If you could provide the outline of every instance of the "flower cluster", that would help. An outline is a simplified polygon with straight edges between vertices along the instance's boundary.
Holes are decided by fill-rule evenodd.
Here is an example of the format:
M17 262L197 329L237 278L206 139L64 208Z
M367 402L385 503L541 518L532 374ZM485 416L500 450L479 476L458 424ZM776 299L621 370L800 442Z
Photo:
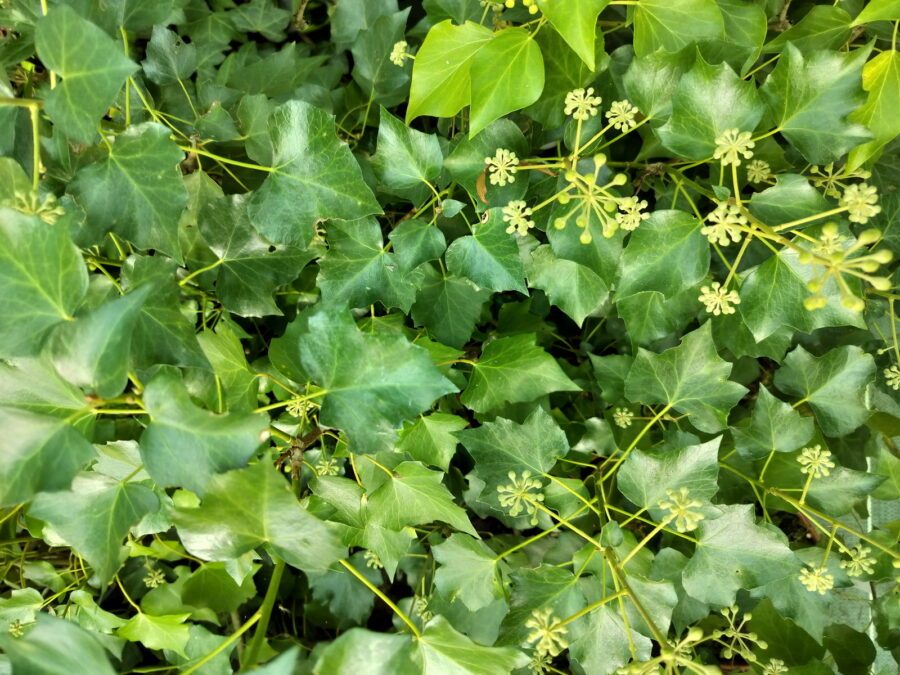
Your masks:
M801 472L815 478L825 477L830 475L830 470L835 468L835 464L831 459L832 453L827 450L823 450L819 444L803 449L797 460L801 467Z
M536 502L544 502L544 496L542 492L543 485L540 480L533 478L530 470L525 470L520 477L514 470L507 473L511 483L496 487L499 494L498 500L501 506L506 509L510 516L515 517L524 512L531 516L530 521L532 525L536 525L538 521Z
M887 385L896 391L900 390L900 366L896 364L884 369L883 373Z
M627 231L634 231L645 220L649 218L649 213L645 211L648 205L647 200L640 200L634 196L622 198L618 201L619 212L616 214L615 219L620 229Z
M702 286L699 301L705 305L707 312L717 316L721 314L726 315L734 314L736 312L734 305L740 304L740 298L737 292L733 290L729 290L721 286L720 282L712 282L711 286Z
M748 219L737 205L726 202L716 202L716 208L707 215L706 219L710 224L701 227L701 233L708 238L711 243L727 246L733 242L737 243L741 240L742 234L741 228L747 225Z
M535 223L530 217L532 214L532 209L527 207L526 202L521 200L512 200L502 210L502 220L508 224L506 232L510 234L515 233L521 236L526 235L530 229L534 227Z
M824 595L834 587L834 576L827 572L827 567L822 566L816 567L807 567L799 574L799 580L808 591Z
M702 502L692 499L687 487L683 487L678 490L667 490L667 499L661 500L658 504L659 508L669 512L669 519L675 521L676 530L682 533L695 530L704 518L703 514L695 509L702 507Z
M747 166L747 178L753 183L763 183L768 182L772 177L771 166L765 160L754 159Z
M49 225L55 224L65 213L65 209L59 204L54 194L48 194L41 200L37 195L32 192L23 192L17 191L14 196L13 208L23 213L36 216Z
M620 101L614 101L605 115L610 125L614 128L624 133L633 130L637 125L635 118L639 110L629 100L622 100Z
M613 414L614 423L619 427L624 429L630 427L633 421L634 413L626 408L616 408Z
M736 654L748 662L756 662L756 657L754 651L754 646L765 651L769 645L754 632L744 630L746 623L752 619L751 613L746 613L738 621L739 609L735 604L733 606L722 609L721 613L728 623L727 627L713 632L713 638L723 645L722 656L726 659L732 659Z
M533 611L524 625L531 630L526 639L527 644L534 644L534 648L537 653L543 655L556 656L568 647L567 630L565 626L561 625L553 614L552 608L544 608Z
M872 549L859 543L847 552L849 559L841 561L840 566L847 571L848 576L853 577L872 574L874 571L875 560L870 554Z
M159 587L166 581L165 574L159 568L151 568L143 578L143 582L146 587L150 589L154 589Z
M394 44L389 58L392 63L397 66L400 67L404 66L406 60L412 58L412 56L408 51L408 43L405 41L399 41Z
M373 551L369 550L365 550L363 556L367 567L374 569L383 569L383 564L381 561L379 556Z
M599 111L599 107L602 102L602 98L594 95L594 88L580 88L571 91L566 95L564 105L564 111L567 116L579 121L585 121L597 115Z
M844 191L839 202L840 207L847 210L849 221L864 224L871 218L881 212L881 208L878 204L878 196L876 187L864 183L849 185Z
M515 182L515 176L520 162L515 152L509 150L504 148L498 148L493 157L486 157L484 161L487 167L490 183L497 186L501 187Z
M568 184L555 198L563 206L573 203L562 215L555 218L553 224L556 229L564 229L574 216L576 226L583 230L579 240L584 244L591 244L592 236L588 227L593 217L600 222L604 237L612 237L619 227L619 219L611 214L618 210L623 200L627 200L623 214L628 216L627 221L632 225L635 219L644 220L643 214L639 213L643 207L641 202L632 197L622 198L612 193L611 188L624 186L628 179L624 173L615 174L606 184L598 184L600 172L607 160L605 155L599 154L593 157L594 169L592 173L582 174L572 169L566 171L564 177Z
M748 131L740 131L737 127L725 131L716 137L713 158L721 161L722 165L729 165L740 166L741 158L750 159L753 155L752 149L756 146L752 139L752 133Z

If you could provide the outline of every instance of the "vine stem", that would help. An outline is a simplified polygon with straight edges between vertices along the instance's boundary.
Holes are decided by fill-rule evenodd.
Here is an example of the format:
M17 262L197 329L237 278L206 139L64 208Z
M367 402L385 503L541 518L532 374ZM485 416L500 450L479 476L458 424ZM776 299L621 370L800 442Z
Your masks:
M256 664L265 638L277 595L278 589L286 567L286 562L280 558L276 558L272 575L261 607L259 611L259 623L244 655L241 665L243 669L249 669Z
M406 625L417 639L422 637L421 633L407 614L402 611L395 603L378 588L374 585L351 564L346 560L340 560L340 564L369 589L374 594L386 604Z
M182 675L190 675L198 670L232 645L246 632L261 619L261 611L257 611L242 625L225 640L213 650L188 667L183 671Z
M618 459L615 462L611 468L600 478L600 482L604 482L612 475L649 430L672 408L672 404L667 404L664 408L651 419L641 430Z

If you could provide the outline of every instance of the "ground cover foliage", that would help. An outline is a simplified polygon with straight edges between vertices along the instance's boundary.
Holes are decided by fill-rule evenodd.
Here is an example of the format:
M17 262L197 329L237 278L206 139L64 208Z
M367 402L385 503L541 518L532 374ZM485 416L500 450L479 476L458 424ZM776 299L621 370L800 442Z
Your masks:
M897 498L900 487L900 374L894 256L898 251L900 62L897 0L421 0L104 0L4 0L0 10L0 672L408 674L605 673L896 673L900 647Z

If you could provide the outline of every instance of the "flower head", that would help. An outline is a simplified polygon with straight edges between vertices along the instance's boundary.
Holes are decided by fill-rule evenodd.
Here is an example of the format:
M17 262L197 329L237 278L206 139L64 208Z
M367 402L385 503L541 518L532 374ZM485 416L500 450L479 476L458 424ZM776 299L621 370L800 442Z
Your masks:
M639 200L635 197L631 196L618 200L619 213L616 213L615 219L620 229L628 231L633 231L645 220L649 218L649 214L643 210L647 208L648 204L646 200Z
M733 290L728 290L721 286L720 282L712 282L712 286L705 286L701 287L701 294L698 299L702 303L706 306L706 311L716 316L722 314L727 315L734 314L736 310L733 305L740 304L740 298L737 292Z
M534 643L536 653L556 656L569 646L566 638L567 628L559 623L553 615L552 608L547 608L534 610L524 625L531 630L525 641L529 644Z
M818 567L807 567L800 573L799 578L800 582L805 586L808 591L818 593L824 596L834 585L834 577L828 572L826 567L820 566Z
M412 58L412 56L408 51L408 43L405 41L399 41L394 44L389 58L392 63L399 67L402 67L407 59Z
M824 477L830 475L830 469L835 468L835 464L831 459L832 453L827 450L823 450L819 444L815 445L816 446L804 448L797 460L801 465L801 472L816 478Z
M485 158L485 163L488 171L491 184L496 185L501 187L515 182L515 176L519 164L519 160L515 152L502 148L498 148L494 156Z
M858 544L848 552L849 559L841 561L840 566L847 571L848 576L854 577L871 574L874 572L875 559L870 555L871 548Z
M338 476L341 474L342 468L339 462L334 457L325 457L323 454L313 466L317 476Z
M772 176L770 165L764 160L755 159L747 164L747 175L749 180L754 183L762 183L768 181Z
M814 253L824 257L828 257L843 252L846 237L840 233L838 226L834 223L827 223L822 228L816 245L813 249Z
M611 103L610 108L605 114L608 121L614 128L623 132L627 132L633 129L637 126L635 119L636 114L639 112L637 108L627 100L622 100Z
M525 236L531 228L535 226L535 222L529 218L532 214L532 209L527 207L526 202L521 200L512 200L502 210L503 215L502 220L509 224L505 231L510 234L516 233L520 236Z
M367 567L374 569L383 569L383 564L381 561L379 556L373 551L369 550L365 550L363 555Z
M883 373L885 378L886 384L894 390L900 390L900 366L894 364L888 368L884 369Z
M592 88L579 88L569 92L566 96L564 111L566 115L571 117L576 120L585 121L597 115L602 98L593 95L595 90Z
M23 213L37 216L44 222L50 225L54 224L65 214L65 210L59 203L55 195L51 194L46 195L41 201L36 194L30 192L16 192L14 196L13 208Z
M146 587L152 589L159 587L165 582L165 574L159 569L153 568L148 571L147 575L143 578L143 582Z
M702 506L702 502L692 499L687 487L683 487L678 490L667 490L667 499L661 500L658 504L659 508L668 511L671 519L675 521L677 531L683 533L696 529L700 521L704 520L704 515L696 509Z
M745 159L750 159L753 155L752 149L756 145L751 139L753 134L748 131L741 131L736 128L725 130L715 140L716 147L714 153L713 158L721 161L723 165L728 165L732 164L738 167L741 163L741 156Z
M295 399L290 401L286 407L286 411L292 416L296 418L305 418L307 413L314 407L314 405L311 400Z
M717 243L722 246L727 246L732 242L739 242L741 238L741 226L746 225L748 221L738 206L724 202L717 202L716 208L705 218L710 224L701 228L701 233L708 238L711 243Z
M634 413L626 408L616 408L613 414L614 423L619 427L624 429L630 427L633 421Z
M412 611L421 618L424 623L426 623L432 619L434 615L428 608L428 598L422 595L414 595L414 598L412 604Z
M537 5L537 0L522 0L522 3L525 8L527 8L530 14L536 14L539 9ZM505 0L505 6L510 9L514 8L516 4L516 0Z
M859 223L865 223L881 211L881 207L877 205L878 199L877 188L863 183L849 185L844 191L839 202L840 206L847 209L849 221Z
M789 671L786 666L784 661L780 659L771 659L763 668L762 675L781 675Z
M543 486L540 480L531 477L531 471L527 470L522 473L520 479L515 471L511 471L507 474L511 482L506 485L498 486L497 491L499 495L498 499L501 506L505 508L510 516L515 517L524 511L531 516L530 523L535 526L538 522L536 502L543 502L544 496L541 491Z
M19 620L14 620L9 623L7 630L10 636L14 638L20 638L24 636L25 630L25 625Z

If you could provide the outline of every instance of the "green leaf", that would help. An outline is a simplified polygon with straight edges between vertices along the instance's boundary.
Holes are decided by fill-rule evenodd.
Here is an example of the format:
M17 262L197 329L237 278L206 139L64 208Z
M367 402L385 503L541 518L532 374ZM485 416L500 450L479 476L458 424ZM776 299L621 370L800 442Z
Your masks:
M366 218L360 220L342 223L332 223L328 229L329 252L321 259L318 281L324 301L333 304L346 304L352 307L366 307L379 301L387 308L398 307L407 313L414 301L419 276L401 264L398 254L387 251L382 238L381 227L375 218Z
M236 611L242 604L256 596L256 588L251 575L247 576L242 583L235 580L229 572L228 566L223 563L207 563L192 573L185 582L182 588L182 598L186 604L196 607L207 607L220 614Z
M493 502L496 502L496 488L509 482L508 474L512 471L521 474L526 470L539 479L549 472L560 458L567 454L569 446L565 435L546 411L538 406L521 425L508 419L498 418L492 422L486 422L479 427L462 431L456 434L474 460L476 474L485 484L485 492L491 495Z
M658 355L640 348L626 380L625 395L629 400L646 404L665 404L689 416L693 425L699 430L709 433L714 433L725 427L729 411L743 396L747 390L742 386L727 379L733 367L718 356L711 334L710 322L706 322L698 329L684 336L680 344Z
M151 291L151 286L144 286L132 292L109 301L71 322L67 322L57 327L50 339L47 347L57 371L69 382L103 398L112 398L123 393L128 382L129 357L133 332L142 306Z
M768 29L768 19L762 2L744 2L744 0L717 0L724 22L724 34L716 39L704 41L699 46L701 52L710 63L726 62L743 75L756 61L762 49Z
M81 17L68 5L59 5L38 21L35 31L35 47L43 64L62 78L57 87L50 91L46 99L45 109L57 128L75 142L88 143L96 138L99 123L128 77L138 69L137 65L123 55L119 46L101 29Z
M877 21L889 21L900 20L900 0L870 0L863 9L852 22L854 26Z
M510 602L510 611L504 619L501 629L500 644L524 644L532 631L524 625L535 610L549 608L553 610L553 615L561 618L569 616L583 609L586 605L584 595L579 587L578 580L570 570L553 565L543 564L533 568L525 567L514 570L511 575L512 587Z
M427 185L437 179L442 169L443 156L437 136L423 133L409 128L383 108L381 108L377 151L372 160L376 175L381 185L389 191L419 201L429 192Z
M186 43L174 32L158 25L153 27L151 39L147 46L147 57L142 63L144 73L150 80L159 85L171 85L188 79L197 69L197 56L196 47L192 44Z
M229 323L219 322L214 330L207 330L200 333L198 339L202 349L212 366L217 382L218 405L217 411L247 411L255 408L259 387L259 379L253 369L249 367L243 346L238 335Z
M551 303L559 307L581 327L586 317L596 312L607 302L609 289L605 282L589 268L574 262L556 257L550 246L544 245L532 251L527 271L529 285L545 291Z
M700 232L701 224L689 214L672 210L659 210L652 213L632 235L621 257L620 281L616 290L616 298L623 298L642 291L657 291L670 298L687 289L693 287L706 276L709 268L709 243Z
M457 391L456 387L439 373L425 350L410 343L400 335L361 333L347 312L333 309L320 309L309 318L307 330L302 333L300 348L301 362L314 380L327 391L319 413L319 424L336 427L347 433L352 447L358 452L373 452L391 446L396 436L396 430L403 421L413 418L429 408L439 396Z
M824 164L837 160L852 148L870 139L871 135L863 126L846 122L847 115L855 110L865 99L860 85L862 69L870 51L867 47L844 53L829 51L816 51L804 56L793 44L787 44L779 62L759 91L780 133L811 163Z
M0 633L0 647L8 658L13 672L40 675L70 675L74 664L93 675L114 675L117 671L110 665L106 652L92 632L83 629L72 622L40 612L35 623L27 628L24 637L14 638L5 630Z
M657 134L665 147L682 157L703 161L711 157L716 147L716 138L728 129L753 132L762 117L764 109L753 81L744 81L725 63L714 66L708 63L699 55L692 68L684 75L674 93L672 100L672 114L668 122L657 130Z
M476 532L472 526L465 511L453 502L453 496L442 483L443 472L429 470L417 462L402 462L393 469L389 478L370 494L368 498L372 518L375 523L392 530L400 530L405 527L428 524L435 521L442 521L457 529L475 536Z
M708 501L718 492L718 452L722 437L717 437L709 442L681 447L646 451L635 449L621 466L618 472L617 484L621 493L635 505L659 515L658 503L667 496L667 491L688 488L691 498Z
M352 220L380 213L381 209L362 177L360 168L348 147L336 135L334 118L323 110L303 101L291 101L276 108L269 120L269 133L272 144L274 166L265 181L249 200L248 213L256 229L269 240L278 243L306 245L312 238L316 221L336 219Z
M422 675L446 675L450 673L471 673L475 675L505 675L527 665L529 658L522 652L512 647L493 647L479 645L466 636L456 631L445 618L438 616L427 624L421 636L416 642L416 661L420 666Z
M472 56L471 75L471 110L469 136L473 137L503 115L528 107L539 99L544 87L544 65L541 49L527 30L518 27L504 29L494 34L493 38Z
M394 675L400 673L421 672L413 662L409 650L409 640L408 636L392 633L380 633L361 628L352 628L342 634L319 652L314 671L318 675L329 673L354 673L358 675Z
M787 545L787 538L777 529L757 525L754 521L752 505L730 505L721 507L722 515L715 519L701 521L697 536L699 540L694 553L684 570L682 579L685 590L695 599L717 606L729 606L734 602L737 591L741 589L752 589L788 576L799 574L801 564Z
M867 408L865 391L875 374L875 364L872 356L856 346L846 346L833 349L816 358L801 346L797 347L785 357L783 365L775 374L775 385L780 391L799 397L812 408L821 429L826 435L835 437L847 434L864 424L871 414Z
M698 41L719 38L724 35L724 24L722 14L714 0L642 0L635 9L634 20L634 48L637 56L642 57L660 49L670 52L677 52L687 45Z
M657 51L632 60L622 79L625 92L632 103L638 107L643 114L652 118L658 125L668 119L672 111L672 98L685 74L690 70L696 57L696 50L690 46L673 53L663 51Z
M599 15L609 4L610 0L588 0L576 3L569 3L564 0L540 0L538 4L543 14L556 30L592 71L596 66L594 49L597 20Z
M524 267L520 258L515 236L506 232L507 224L502 220L501 209L492 209L487 212L487 218L473 226L471 235L462 237L452 242L444 255L449 271L455 275L467 277L481 287L497 291L515 290L527 295L527 291L524 281Z
M417 324L424 325L433 338L448 345L461 348L471 338L485 302L490 298L491 291L479 287L467 278L444 274L427 266L425 277L416 297L416 301L411 310L413 318Z
M190 636L189 625L184 623L191 614L185 614L154 616L140 612L130 619L127 624L116 630L116 634L132 642L139 642L149 649L160 650L170 650L184 656L186 646Z
M495 36L490 29L470 21L458 27L448 20L431 27L415 59L409 100L406 116L407 124L419 116L452 117L472 102L472 82L470 74L473 59Z
M410 79L410 66L399 67L389 60L394 46L405 37L409 7L399 12L379 17L372 27L361 32L358 38L352 43L351 50L354 59L353 78L365 93L375 101L384 105L396 105L406 100Z
M55 326L64 321L71 321L76 310L87 292L88 282L87 271L79 252L72 242L63 224L49 225L35 217L30 217L5 208L0 208L0 313L3 317L0 327L0 357L6 358L36 354L46 334Z
M788 43L805 54L821 49L838 49L847 41L851 32L851 18L845 9L835 5L814 5L800 20L765 45L763 53L785 52Z
M125 559L123 541L131 528L145 516L158 508L159 500L152 490L140 484L122 482L97 474L83 474L74 480L68 491L39 494L29 508L29 514L44 521L90 564L102 584L108 583L116 573Z
M402 269L412 270L425 262L439 258L446 248L446 242L443 232L437 227L420 220L412 219L399 224L389 233L389 238L392 243Z
M214 476L199 507L180 506L175 509L174 518L179 535L187 550L205 560L228 562L267 543L276 554L290 565L309 572L323 572L346 553L332 528L312 515L300 505L284 478L265 460L244 469L239 469Z
M78 171L68 189L87 216L87 231L84 236L90 235L90 244L98 243L108 231L112 231L133 242L142 249L155 249L181 261L181 252L178 236L178 221L187 203L187 194L178 164L184 159L184 154L170 138L170 130L159 124L148 122L130 127L116 137L102 160L85 166Z
M586 618L586 624L572 642L569 648L571 657L576 660L584 671L598 675L610 675L626 664L633 658L638 661L649 660L653 643L646 637L635 631L625 622L617 611L609 606L604 605L591 612Z
M874 139L851 150L847 166L854 170L881 152L885 145L894 139L900 132L900 122L896 113L900 104L900 52L892 49L883 51L864 65L862 85L868 96L866 103L850 115L850 120L864 125L872 132Z
M397 0L344 0L335 6L331 21L331 35L334 42L341 44L353 43L360 32L371 28L379 18L397 12L398 8Z
M94 456L94 451L89 442L64 419L8 408L0 408L0 426L7 435L4 452L0 454L0 506L11 506L27 501L37 493L67 489L77 472Z
M776 178L776 184L761 191L754 193L750 200L748 207L752 215L766 224L775 226L788 222L816 215L831 208L824 196L810 184L806 177L795 174L779 174Z
M744 427L734 427L732 431L737 452L748 460L760 459L774 452L788 453L796 450L805 444L812 438L814 431L814 424L812 419L802 416L788 404L778 399L765 387L761 386L757 397L749 424Z
M418 418L413 425L405 426L400 435L397 449L408 454L414 459L426 464L439 467L448 472L450 462L455 454L458 441L455 433L467 427L467 422L458 416L440 412L436 412L429 415Z
M435 573L434 584L438 591L452 601L458 599L471 611L475 612L504 597L502 571L506 564L498 559L495 553L482 542L464 534L455 533L442 543L432 548L434 559L440 565Z
M261 435L268 425L265 416L246 413L232 413L217 415L195 406L177 375L162 373L148 383L142 400L151 420L141 437L141 454L148 472L160 487L179 486L203 493L214 476L220 472L244 466L253 455L261 440Z
M633 345L651 345L664 338L680 331L695 315L699 304L696 291L689 288L673 298L667 299L663 293L656 291L642 291L618 300L616 304L617 313L624 322L630 339Z
M531 334L522 334L494 340L485 346L481 357L473 367L469 383L459 399L464 405L477 412L485 412L500 407L505 403L528 402L550 393L560 391L580 391L580 387L569 379L552 356L535 344L535 336Z
M242 3L229 11L228 15L236 30L245 33L258 33L272 41L279 42L285 39L285 31L291 19L291 12L278 6L273 0L251 0L248 2Z

